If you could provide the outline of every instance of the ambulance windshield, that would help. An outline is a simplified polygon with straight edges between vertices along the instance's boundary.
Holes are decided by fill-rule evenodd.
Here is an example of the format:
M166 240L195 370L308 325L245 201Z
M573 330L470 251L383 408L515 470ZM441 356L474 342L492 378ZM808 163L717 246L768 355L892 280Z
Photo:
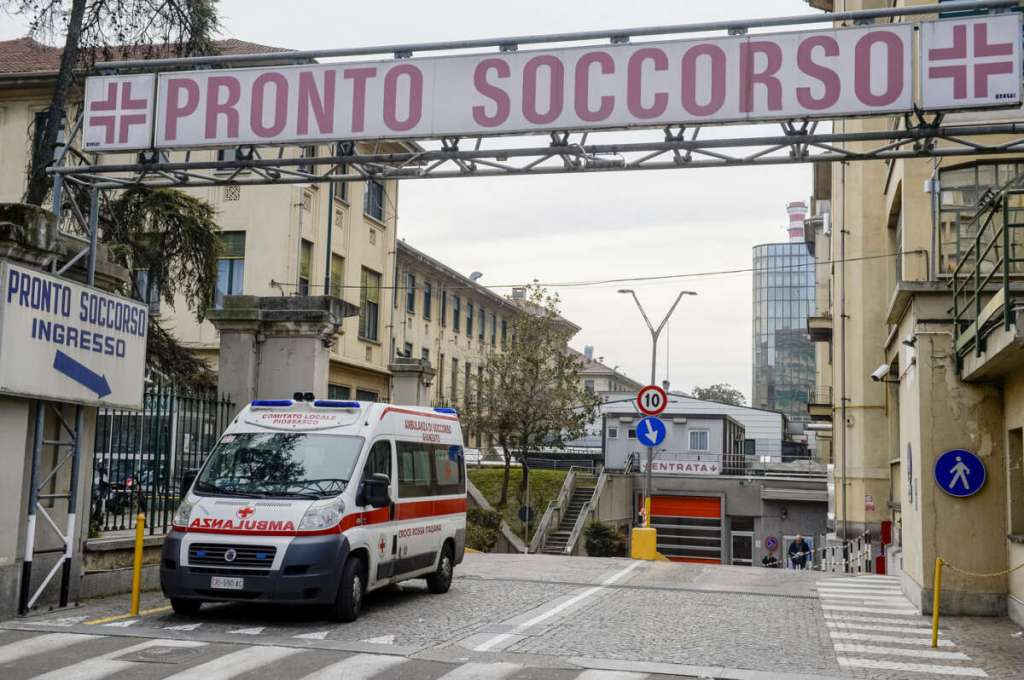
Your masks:
M351 477L364 441L362 437L296 433L250 433L225 435L212 452L195 485L195 491L202 493L258 497L283 497L321 498L340 494Z

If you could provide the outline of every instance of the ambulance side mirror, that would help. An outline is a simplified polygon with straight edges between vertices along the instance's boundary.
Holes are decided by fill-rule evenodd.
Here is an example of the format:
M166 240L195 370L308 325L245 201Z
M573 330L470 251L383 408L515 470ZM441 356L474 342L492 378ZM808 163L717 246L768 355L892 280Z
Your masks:
M363 493L365 504L374 507L386 507L390 505L391 501L389 492L390 484L390 479L387 475L380 473L375 473L364 481Z
M184 499L199 473L199 468L190 468L183 471L179 491L179 497Z

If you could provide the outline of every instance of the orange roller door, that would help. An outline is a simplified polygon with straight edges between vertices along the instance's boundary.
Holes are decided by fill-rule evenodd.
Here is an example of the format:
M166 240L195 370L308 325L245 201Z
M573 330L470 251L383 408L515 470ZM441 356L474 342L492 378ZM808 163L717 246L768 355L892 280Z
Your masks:
M721 514L721 501L718 497L665 496L651 496L651 516L684 517L719 518Z
M673 561L710 564L722 564L721 533L721 499L717 497L675 496L652 496L651 501L652 526L657 530L657 550Z

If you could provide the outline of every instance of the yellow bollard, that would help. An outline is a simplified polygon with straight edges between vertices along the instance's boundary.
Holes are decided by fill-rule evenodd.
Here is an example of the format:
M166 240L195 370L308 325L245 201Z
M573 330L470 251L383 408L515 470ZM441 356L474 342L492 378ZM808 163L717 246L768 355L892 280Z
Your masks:
M933 602L932 629L931 648L938 648L939 609L940 603L941 577L943 562L942 557L937 557L935 564L935 571L933 587Z
M633 527L631 535L631 558L638 560L658 560L656 531L654 528L646 527Z
M139 615L140 603L141 576L143 556L145 521L145 516L142 512L137 515L135 540L131 602L130 615L135 616Z

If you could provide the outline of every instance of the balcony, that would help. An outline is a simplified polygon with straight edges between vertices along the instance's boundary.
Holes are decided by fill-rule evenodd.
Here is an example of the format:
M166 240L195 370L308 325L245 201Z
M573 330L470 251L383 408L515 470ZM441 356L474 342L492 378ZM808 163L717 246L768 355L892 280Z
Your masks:
M1005 189L984 199L966 231L973 234L968 247L962 251L949 283L953 293L954 347L960 368L961 379L966 381L987 380L999 377L1023 364L1024 335L1017 319L1019 314L1017 298L1024 297L1024 189Z
M819 311L813 316L807 317L807 328L809 336L813 342L830 342L832 335L832 330L833 326L831 313L827 311Z
M808 413L812 420L817 421L831 421L833 416L833 394L831 386L819 386L808 391L807 405Z

